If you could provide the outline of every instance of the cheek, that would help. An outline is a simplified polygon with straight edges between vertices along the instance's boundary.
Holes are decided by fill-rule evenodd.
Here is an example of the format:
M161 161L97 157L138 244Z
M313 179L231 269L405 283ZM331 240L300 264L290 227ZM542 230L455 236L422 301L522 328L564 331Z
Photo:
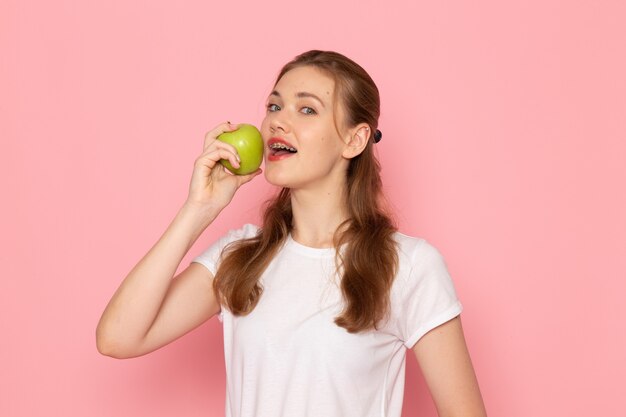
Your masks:
M263 138L267 140L270 136L270 120L268 116L266 116L263 120L260 127L260 131L262 135Z
M261 124L261 129L259 130L266 130L269 125L269 121L267 116L265 116Z

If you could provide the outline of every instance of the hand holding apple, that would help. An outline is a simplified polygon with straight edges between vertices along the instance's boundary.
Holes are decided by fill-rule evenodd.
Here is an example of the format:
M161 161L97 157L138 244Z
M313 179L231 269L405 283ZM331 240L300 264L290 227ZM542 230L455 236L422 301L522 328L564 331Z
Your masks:
M260 166L263 159L263 155L264 145L261 134L255 126L248 124L239 124L237 130L222 133L216 138L235 147L241 160L239 169L234 168L227 159L221 159L219 162L235 175L247 175L257 170Z
M194 167L189 186L189 193L184 206L196 208L200 207L203 214L210 213L218 213L229 204L238 188L260 174L262 170L258 169L246 175L233 175L224 165L220 164L220 160L228 160L234 166L241 168L236 148L232 145L216 139L225 132L235 132L239 126L226 122L216 126L205 134L204 139L203 151L195 160Z

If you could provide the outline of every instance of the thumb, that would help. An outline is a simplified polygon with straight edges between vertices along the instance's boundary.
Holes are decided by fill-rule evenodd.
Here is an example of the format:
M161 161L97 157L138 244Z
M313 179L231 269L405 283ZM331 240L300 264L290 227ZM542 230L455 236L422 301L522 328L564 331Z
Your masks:
M255 177L261 174L263 172L260 168L258 169L252 173L245 175L237 176L238 182L238 186L240 186L248 182L249 182Z

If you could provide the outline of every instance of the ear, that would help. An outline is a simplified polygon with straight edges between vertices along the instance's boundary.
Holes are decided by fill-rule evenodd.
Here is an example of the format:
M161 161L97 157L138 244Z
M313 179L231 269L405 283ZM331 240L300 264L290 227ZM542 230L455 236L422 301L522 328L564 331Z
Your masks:
M343 158L351 159L362 153L369 141L372 132L369 126L365 123L361 123L350 129L349 130L345 141L346 145L342 154Z

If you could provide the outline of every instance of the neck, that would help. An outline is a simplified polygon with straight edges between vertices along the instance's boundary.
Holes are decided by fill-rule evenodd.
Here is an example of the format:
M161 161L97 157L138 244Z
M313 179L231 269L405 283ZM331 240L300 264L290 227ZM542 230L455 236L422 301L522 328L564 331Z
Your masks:
M306 246L322 248L334 246L333 237L340 224L349 217L346 202L346 195L347 187L345 183L343 186L330 188L320 191L300 189L292 189L291 196L291 202L293 217L293 223L292 236L294 240Z

